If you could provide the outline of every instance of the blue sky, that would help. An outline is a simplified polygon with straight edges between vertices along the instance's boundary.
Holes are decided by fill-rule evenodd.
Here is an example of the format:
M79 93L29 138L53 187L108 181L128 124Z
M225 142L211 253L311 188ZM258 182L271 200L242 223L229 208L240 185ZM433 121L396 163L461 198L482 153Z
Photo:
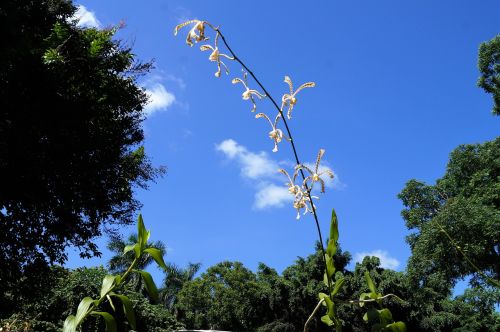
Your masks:
M216 64L208 61L208 52L200 52L198 44L191 48L185 44L186 27L174 38L172 29L182 21L195 18L220 26L233 49L254 72L278 101L288 88L282 79L288 74L296 86L313 80L317 86L300 92L290 125L302 162L313 162L320 148L325 148L324 164L335 172L336 180L327 184L327 191L316 204L323 233L327 235L331 208L335 208L339 217L341 246L356 258L372 252L380 256L386 266L403 271L410 253L404 239L408 232L400 215L402 205L396 196L408 180L415 178L432 183L444 174L449 153L460 144L485 142L498 136L498 119L491 116L492 99L476 86L478 45L499 33L498 15L500 7L499 1L410 1L317 1L313 2L229 1L89 1L80 1L81 24L107 26L125 21L126 27L117 35L131 45L138 58L146 61L154 59L155 69L140 82L152 96L144 125L146 150L154 164L168 166L167 175L145 191L137 191L137 197L144 205L142 213L154 240L161 240L169 247L166 260L183 266L190 262L201 262L204 269L223 260L237 260L254 270L261 261L281 271L299 257L312 253L317 236L312 216L306 215L297 221L290 201L282 193L286 179L274 171L281 166L291 170L293 157L289 144L282 141L278 152L272 153L273 144L267 135L270 129L264 119L254 119L249 102L241 99L242 86L230 84L232 78L242 76L238 63L227 61L231 74L215 78ZM80 260L72 251L67 267L104 264L110 256L104 247L106 239L100 239L103 259ZM274 117L275 112L267 99L257 104L257 109ZM135 231L131 226L124 234ZM162 274L154 272L158 281Z

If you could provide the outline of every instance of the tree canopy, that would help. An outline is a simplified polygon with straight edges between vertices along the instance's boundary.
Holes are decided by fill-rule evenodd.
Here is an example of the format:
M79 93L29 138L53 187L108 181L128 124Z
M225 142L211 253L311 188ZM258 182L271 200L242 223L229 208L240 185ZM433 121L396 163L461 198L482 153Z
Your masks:
M413 252L408 264L408 271L415 279L425 284L432 281L438 275L437 283L443 281L451 285L464 277L472 276L474 282L483 284L490 279L500 280L500 185L498 181L500 174L500 137L493 141L480 144L460 146L452 152L445 175L432 186L416 180L410 180L399 195L405 207L402 214L408 228L415 231L406 238Z
M152 167L140 145L144 138L141 123L144 118L143 108L148 100L146 93L137 83L137 78L149 70L150 64L137 62L131 49L112 38L118 27L101 30L93 28L79 28L73 18L76 9L70 0L29 1L25 0L7 0L0 3L0 28L3 35L0 56L0 207L0 278L3 287L33 266L42 267L51 262L63 263L66 258L65 249L69 244L80 248L82 256L91 256L99 253L92 239L101 233L102 227L116 223L132 223L134 213L140 205L133 197L133 186L144 186L161 172Z
M478 81L478 86L484 89L488 93L492 94L494 103L492 113L496 115L500 115L500 35L498 35L491 40L480 45L479 52L478 65L481 75Z

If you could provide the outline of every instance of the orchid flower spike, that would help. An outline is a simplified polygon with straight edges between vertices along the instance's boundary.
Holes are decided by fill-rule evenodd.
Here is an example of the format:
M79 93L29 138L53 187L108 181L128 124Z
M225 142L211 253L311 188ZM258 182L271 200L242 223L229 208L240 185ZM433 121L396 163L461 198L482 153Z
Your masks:
M295 183L296 178L298 173L299 172L295 171L292 177L291 177L287 171L283 169L279 169L278 171L288 177L289 182L285 183L287 184L289 193L295 196L301 194L301 188L297 185Z
M195 43L198 42L208 40L209 38L205 36L205 25L208 25L213 28L213 26L206 21L194 20L190 20L176 26L174 30L174 35L177 35L178 31L182 28L186 26L194 23L194 25L189 32L186 39L186 43L190 46L194 46L193 39Z
M243 79L238 78L234 78L232 81L233 84L242 83L245 89L245 90L242 94L242 99L245 100L251 100L253 107L251 111L255 112L256 108L256 104L253 96L255 96L259 99L266 97L264 94L262 94L256 90L248 88L247 78L247 74L245 71L243 74Z
M288 140L290 140L283 134L282 130L277 128L277 123L280 118L282 114L278 113L273 123L269 117L264 113L259 113L255 115L255 118L263 118L267 119L272 128L272 130L268 133L270 139L274 140L274 145L273 152L277 152L278 150L278 143L280 143L284 137Z
M319 170L321 159L325 152L324 148L320 150L317 157L315 166L314 171L307 166L302 164L297 166L297 170L300 169L304 169L311 174L304 179L303 185L306 186L308 181L312 182L310 183L311 191L315 182L320 182L321 186L321 192L324 193L325 191L325 183L321 176L326 173L330 178L334 178L333 172L329 169L325 169L319 173Z
M291 113L293 108L297 101L296 97L297 93L301 91L302 89L307 88L314 87L316 83L312 82L308 82L301 85L298 89L294 91L293 86L293 84L289 76L285 76L284 81L286 83L289 85L290 92L289 94L287 93L282 96L282 103L284 106L288 106L287 117L289 119L291 119Z
M226 74L230 74L228 68L220 58L224 57L230 60L234 60L234 57L229 56L225 54L219 52L218 45L218 40L220 35L218 31L215 38L214 46L208 45L209 44L200 46L200 50L203 51L211 50L212 52L209 57L209 60L213 62L217 62L217 66L218 70L215 74L216 77L220 77L221 71L221 64L224 66Z

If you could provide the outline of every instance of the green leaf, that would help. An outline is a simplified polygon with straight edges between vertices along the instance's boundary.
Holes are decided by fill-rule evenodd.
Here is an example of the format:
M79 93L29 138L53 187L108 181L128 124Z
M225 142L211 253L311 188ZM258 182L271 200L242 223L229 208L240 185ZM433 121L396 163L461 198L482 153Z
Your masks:
M379 317L379 313L376 309L372 308L371 307L363 317L363 320L367 321L370 323L378 323L380 322Z
M163 259L163 256L160 250L156 248L148 248L143 251L147 253L156 261L156 262L162 269L166 270L167 268L167 267Z
M321 321L327 325L330 326L334 325L334 323L332 319L327 315L325 315L321 317Z
M345 281L345 279L343 278L339 278L341 279L336 280L334 287L334 288L331 293L332 298L333 297L339 292L343 285Z
M361 293L360 296L359 300L361 301L369 299L371 299L371 293ZM361 302L359 303L360 307L362 307L366 304L363 302Z
M326 298L328 298L328 295L324 293L320 292L318 295L318 296L320 300L324 299L323 300Z
M63 328L63 332L76 332L77 325L76 322L76 317L73 315L69 315L64 322Z
M328 297L325 297L324 299L326 304L327 310L327 315L332 319L336 319L335 309L335 305L333 301Z
M330 279L330 281L335 273L335 269L336 271L334 264L333 259L330 258L328 254L325 254L326 264L326 270L328 275Z
M110 290L113 286L115 282L116 278L116 276L110 275L106 275L103 280L101 289L100 294L101 298L105 296Z
M142 278L145 283L146 289L148 293L155 303L156 302L158 301L158 291L156 286L151 276L148 272L140 270L133 270L136 272L140 274Z
M338 221L336 213L334 209L332 209L331 223L330 228L330 238L329 236L330 241L333 240L336 244L338 241L339 236L338 227Z
M393 319L392 314L390 310L386 308L383 309L379 310L378 310L380 322L384 325L385 325L389 324L393 322Z
M146 246L147 242L148 241L150 236L150 232L146 230L143 219L141 214L139 214L138 219L138 240L140 253L142 253L142 252Z
M111 296L119 298L123 306L123 310L128 321L131 327L135 330L136 328L136 318L132 303L128 297L124 295L116 294L112 293Z
M106 332L115 332L117 331L117 327L116 322L113 316L110 314L106 312L100 312L94 311L90 313L95 316L100 316L104 318L106 326Z
M372 280L368 271L365 271L365 277L368 287L372 293L377 293L375 285Z
M388 331L397 332L406 332L406 326L404 322L398 321L400 322L397 322L390 324L385 327Z
M123 253L124 254L125 254L130 251L136 249L134 248L138 245L136 244L133 244L125 246Z
M332 257L336 254L337 250L337 242L331 239L328 241L328 245L326 249L326 253L331 257Z
M323 276L323 281L325 286L329 287L329 284L327 275L326 270Z
M79 326L85 317L90 307L94 302L93 298L88 297L84 297L86 298L82 299L78 306L76 315L75 320L76 325L75 328Z

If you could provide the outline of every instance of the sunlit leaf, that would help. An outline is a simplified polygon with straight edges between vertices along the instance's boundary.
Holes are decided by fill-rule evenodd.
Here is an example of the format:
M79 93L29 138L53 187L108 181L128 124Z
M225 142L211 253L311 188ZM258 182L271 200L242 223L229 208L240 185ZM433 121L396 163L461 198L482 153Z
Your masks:
M69 315L64 322L63 328L63 332L76 332L77 325L76 322L76 317L73 315Z
M336 213L334 209L332 209L331 223L330 228L330 235L329 239L335 241L333 242L338 242L339 235L338 228L338 221Z
M159 266L165 270L167 269L167 267L164 261L163 256L160 250L156 248L148 248L143 251L147 253L156 261L156 262Z
M86 315L89 310L90 306L94 303L93 299L89 297L86 297L80 301L75 318L76 326L76 327L80 324Z
M101 297L104 297L110 290L113 286L115 282L116 278L116 276L110 275L106 275L103 280L101 289L100 294Z
M388 325L384 328L386 328L386 330L394 332L406 332L406 326L404 322L399 321Z
M334 323L332 319L327 315L325 315L321 317L321 321L329 326L335 325L334 324Z
M336 254L337 250L337 242L333 240L330 239L328 242L327 248L326 249L326 253L331 257L332 257Z
M375 285L372 280L368 271L365 271L365 277L368 287L372 293L377 293Z
M343 278L339 278L341 279L336 280L334 287L334 288L331 293L331 295L332 297L336 295L339 292L343 285L345 281L345 279Z

